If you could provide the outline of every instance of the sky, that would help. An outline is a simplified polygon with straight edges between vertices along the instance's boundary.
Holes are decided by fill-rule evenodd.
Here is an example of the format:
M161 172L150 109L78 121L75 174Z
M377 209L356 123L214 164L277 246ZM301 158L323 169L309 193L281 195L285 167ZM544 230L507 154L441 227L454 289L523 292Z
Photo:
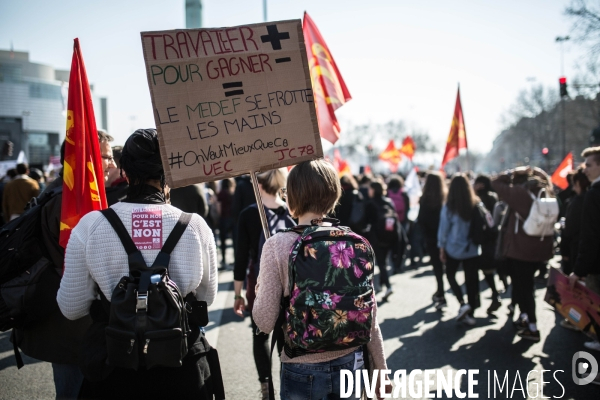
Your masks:
M378 123L402 119L408 126L427 131L439 148L443 149L450 127L459 82L469 147L472 151L487 152L502 129L501 116L514 101L520 91L533 84L558 87L558 79L561 74L560 49L554 38L569 34L570 23L562 13L569 0L452 0L415 1L411 0L267 0L268 21L300 19L306 10L322 32L353 98L336 112L343 129L351 124ZM56 0L0 0L0 48L29 52L30 61L66 70L71 65L73 38L79 37L89 80L96 94L108 98L108 132L116 138L115 144L122 144L134 129L155 126L142 51L140 32L185 28L185 0ZM203 27L223 27L263 22L263 0L203 0ZM576 65L583 62L579 44L567 42L564 53L565 76L574 78Z

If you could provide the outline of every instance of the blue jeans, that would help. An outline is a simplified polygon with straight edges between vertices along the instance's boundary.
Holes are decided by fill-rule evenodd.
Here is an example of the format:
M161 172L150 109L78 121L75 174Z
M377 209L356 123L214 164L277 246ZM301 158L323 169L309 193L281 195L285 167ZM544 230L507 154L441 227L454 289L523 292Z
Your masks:
M83 374L78 366L73 364L62 364L52 363L54 381L55 383L56 399L77 399L83 380Z
M334 360L320 363L282 363L280 397L284 400L295 400L340 399L340 392L341 370L355 371L354 367L356 351L354 352ZM363 369L363 364L356 369ZM351 396L354 397L354 389ZM359 347L358 351L362 351Z

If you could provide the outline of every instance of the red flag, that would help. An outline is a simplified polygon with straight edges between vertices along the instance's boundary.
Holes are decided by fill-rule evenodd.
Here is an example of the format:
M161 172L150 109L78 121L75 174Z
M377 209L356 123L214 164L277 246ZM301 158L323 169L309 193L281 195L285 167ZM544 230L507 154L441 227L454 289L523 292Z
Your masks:
M467 149L467 144L466 131L460 97L460 89L458 89L455 109L444 155L442 162L442 169L446 163L459 155L459 149Z
M400 152L405 155L406 155L411 161L413 157L416 150L416 145L412 138L408 135L404 140L401 147Z
M379 155L379 159L386 161L392 164L397 164L401 162L402 156L399 149L396 148L393 140L390 140L385 150Z
M63 187L59 245L66 248L71 231L85 214L91 211L103 209L107 207L102 164L91 94L77 37L74 41L74 50L70 74L68 97L65 156L63 175Z
M573 156L571 152L570 152L561 163L553 174L551 178L552 183L564 190L568 187L568 182L567 177L569 173L573 170Z
M396 172L398 168L398 164L402 161L402 156L399 149L396 148L393 140L390 140L385 150L379 155L379 159L388 162L390 167L391 172Z
M341 157L340 153L338 149L334 149L334 158L333 163L337 170L340 177L346 174L351 174L351 170L349 164L343 159Z
M351 96L333 58L324 40L315 24L305 11L303 25L303 31L313 88L320 133L321 137L327 140L333 144L339 139L340 127L335 115L334 111L351 99Z

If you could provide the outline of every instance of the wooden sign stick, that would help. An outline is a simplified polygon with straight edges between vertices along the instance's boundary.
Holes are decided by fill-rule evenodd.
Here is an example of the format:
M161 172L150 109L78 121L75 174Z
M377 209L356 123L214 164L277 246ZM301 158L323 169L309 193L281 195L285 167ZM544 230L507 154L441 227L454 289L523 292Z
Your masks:
M251 171L250 174L257 203L257 206L259 213L263 230L265 236L265 240L270 237L270 232L268 222L266 216L262 199L260 193L257 177L257 172Z

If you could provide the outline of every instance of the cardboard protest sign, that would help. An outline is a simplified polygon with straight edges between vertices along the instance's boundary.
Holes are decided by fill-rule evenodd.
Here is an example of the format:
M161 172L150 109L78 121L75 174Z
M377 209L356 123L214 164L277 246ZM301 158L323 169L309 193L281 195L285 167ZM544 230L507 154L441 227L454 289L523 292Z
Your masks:
M573 289L570 288L567 276L559 270L555 268L551 268L548 280L548 284L545 301L556 308L557 311L579 329L597 341L600 330L600 295L591 291L583 285L577 283Z
M253 171L262 171L296 164L302 161L323 157L302 29L300 19L224 28L141 32L147 75L161 148L161 153L167 181L172 188L234 176Z

